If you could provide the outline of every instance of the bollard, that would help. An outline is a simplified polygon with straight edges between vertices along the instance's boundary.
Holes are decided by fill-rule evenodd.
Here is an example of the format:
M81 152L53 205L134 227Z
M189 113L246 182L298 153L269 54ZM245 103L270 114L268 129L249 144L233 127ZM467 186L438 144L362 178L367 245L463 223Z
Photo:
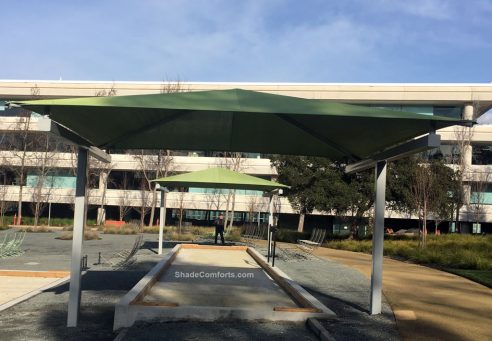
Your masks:
M277 246L277 241L275 240L275 236L273 239L273 248L272 263L272 267L275 267L275 249Z

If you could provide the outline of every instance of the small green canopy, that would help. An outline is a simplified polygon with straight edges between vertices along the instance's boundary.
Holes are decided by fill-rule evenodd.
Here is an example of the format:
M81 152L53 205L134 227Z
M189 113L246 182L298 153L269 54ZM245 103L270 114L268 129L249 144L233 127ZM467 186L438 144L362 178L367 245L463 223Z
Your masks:
M306 99L237 89L144 95L43 100L15 102L25 108L43 114L49 114L50 118L73 131L97 147L108 150L121 149L159 149L255 152L269 154L304 155L324 156L336 160L361 160L388 148L433 130L464 123L464 121L446 117L433 116L337 103L313 99Z
M187 187L210 188L233 189L258 190L268 192L275 189L288 188L288 186L275 182L237 172L224 168L210 168L205 170L181 174L173 176L160 178L152 181L159 183L162 187Z

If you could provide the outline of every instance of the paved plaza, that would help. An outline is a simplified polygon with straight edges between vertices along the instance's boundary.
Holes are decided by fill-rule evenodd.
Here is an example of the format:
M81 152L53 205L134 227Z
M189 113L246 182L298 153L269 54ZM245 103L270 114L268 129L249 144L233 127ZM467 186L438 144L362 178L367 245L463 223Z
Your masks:
M314 256L291 257L288 253L279 252L275 263L279 268L337 314L337 318L322 321L325 328L338 340L360 339L369 340L394 340L414 338L429 339L439 337L480 340L492 339L492 333L486 320L491 314L490 289L460 277L412 264L385 259L384 284L385 300L383 306L383 315L369 316L370 255L321 248L317 250ZM84 242L84 253L88 258L88 268L83 277L82 286L81 320L77 328L65 328L68 297L68 284L58 285L12 307L0 312L0 339L17 340L64 340L76 338L80 340L111 340L118 335L112 331L115 304L162 258L157 255L157 235L145 233L143 247L137 252L137 262L128 268L118 270L102 265L97 265L100 251L105 258L118 250L131 248L137 236L107 235L101 234L101 240ZM283 340L316 339L303 323L266 323L236 322L232 323L174 322L170 323L138 323L126 331L123 340L134 340L141 337L151 340L156 339L165 334L178 340L197 339L234 339L241 340L260 339ZM71 242L55 239L60 233L27 233L23 247L25 253L20 256L0 260L0 270L14 269L24 271L59 270L69 270ZM164 254L173 248L176 243L166 242ZM22 285L46 285L31 279ZM256 248L264 255L267 251L261 245ZM0 231L1 238L10 231ZM220 258L209 261L220 263ZM5 287L9 281L2 281ZM464 325L458 321L467 321Z

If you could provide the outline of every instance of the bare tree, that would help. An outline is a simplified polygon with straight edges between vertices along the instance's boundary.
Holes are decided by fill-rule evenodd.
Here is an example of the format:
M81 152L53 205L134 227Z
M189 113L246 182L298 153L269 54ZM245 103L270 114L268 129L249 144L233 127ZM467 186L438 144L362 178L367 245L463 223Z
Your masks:
M247 201L248 215L248 221L250 224L252 223L254 214L256 214L259 210L260 205L258 196L250 196L248 202Z
M455 165L457 174L457 180L459 184L455 199L455 227L458 228L460 212L461 208L468 202L467 194L470 192L469 187L466 183L466 178L469 172L469 163L471 156L471 142L474 132L474 127L459 126L455 126L454 129L456 152L452 156L452 163ZM476 119L480 113L481 107L479 100L474 100L472 105L473 115L472 119Z
M145 218L148 213L149 213L150 209L151 198L150 193L147 189L147 183L145 179L141 179L140 183L139 198L139 206L134 208L140 215L140 227L146 226L145 225Z
M8 194L7 169L3 167L1 168L0 169L0 226L4 226L4 220L5 212L13 206L12 202L7 200L8 198Z
M150 202L150 213L149 226L152 226L154 221L158 195L156 185L152 180L162 177L167 177L173 170L173 158L170 150L156 150L148 151L141 150L133 152L135 160L139 163L139 171L146 180L146 184L145 191L151 192L152 196ZM172 82L163 82L159 93L173 93L185 91L182 86L182 84L179 80Z
M205 219L208 223L209 222L211 217L211 212L212 210L216 210L216 211L220 210L221 200L221 196L220 189L207 189L205 193L206 209L207 210Z
M125 172L123 176L122 181L118 184L119 186L120 192L120 196L118 200L119 216L119 221L123 221L125 217L131 210L130 198L128 190L128 176L126 172Z
M96 89L94 95L96 97L103 97L108 96L106 97L112 96L116 96L117 94L117 89L115 88L115 84L114 81L109 89Z
M226 168L233 171L237 172L241 172L244 168L245 158L243 158L241 153L235 152L229 153L224 151L223 157L217 158L216 163L218 167ZM234 220L235 206L236 194L236 190L232 189L234 190L229 190L224 193L225 199L225 205L226 209L225 213L224 224L226 227L226 233L229 233L230 228L232 228Z
M156 183L151 180L162 177L167 177L174 168L173 157L170 150L156 150L150 151L140 150L132 156L138 162L139 172L145 180L145 186L140 189L151 192L150 208L150 215L149 226L152 226L154 220L157 203L158 194L157 192Z
M190 91L189 87L185 88L184 88L183 84L179 78L175 81L173 81L163 80L161 85L160 92L164 94L167 93L187 92Z
M34 226L39 226L39 218L51 198L53 189L56 185L56 180L52 173L55 166L53 159L56 152L55 143L48 133L39 135L38 146L39 151L34 152L32 155L32 160L35 166L33 169L35 176L35 183L33 183L32 200L30 204L34 215Z
M9 149L12 151L13 161L11 165L11 170L16 174L16 182L19 188L17 211L18 222L22 222L22 217L23 195L26 178L26 174L28 163L28 153L33 147L34 141L31 130L31 113L22 109L15 128L15 134L10 134L8 140Z
M180 188L176 199L177 213L178 218L179 220L178 224L179 232L178 232L181 236L183 219L185 214L185 197L186 193L184 190L184 188Z
M472 219L477 226L483 218L484 214L485 195L487 187L490 181L490 172L486 171L480 173L476 173L472 180L473 180L470 190L471 190L471 199L468 205L468 211L472 213Z
M97 225L103 225L105 218L105 211L106 199L108 183L110 180L110 175L115 165L113 162L106 163L98 160L90 156L89 163L89 176L92 181L98 181L98 184L92 184L92 189L88 192L92 194L97 191L97 197L100 198L98 211L97 218ZM93 188L97 186L97 189Z
M428 214L431 206L432 196L432 188L434 180L433 175L427 164L420 163L415 169L415 181L413 182L411 190L412 194L412 200L414 201L414 205L422 227L421 238L419 243L421 247L425 247L426 243Z

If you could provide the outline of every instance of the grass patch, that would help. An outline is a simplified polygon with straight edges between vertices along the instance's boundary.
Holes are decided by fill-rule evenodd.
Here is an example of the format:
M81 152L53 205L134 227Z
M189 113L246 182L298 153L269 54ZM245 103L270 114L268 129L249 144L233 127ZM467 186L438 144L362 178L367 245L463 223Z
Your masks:
M8 226L0 226L0 231L3 230L7 230L11 228Z
M100 240L99 234L98 231L84 231L84 240ZM68 232L65 232L61 235L55 238L55 239L64 240L72 240L73 238L73 232L72 232L66 231Z
M492 288L492 270L481 270L459 269L448 269L450 268L444 270L466 278L486 286L490 288Z
M20 232L39 233L46 233L53 232L53 230L48 227L44 226L41 226L37 227L32 227L20 228L16 230Z
M73 224L73 218L56 218L52 217L50 220L50 226L56 226L63 227L72 228ZM24 216L22 218L22 224L25 225L34 225L34 217ZM48 218L46 217L40 217L38 223L38 225L48 225ZM88 224L86 225L95 225L96 221L92 219L88 219L86 223Z
M445 234L447 235L436 236L432 235L428 236L427 246L423 249L419 248L417 239L404 239L396 240L388 239L384 241L384 255L400 259L409 260L421 264L428 264L451 269L492 270L492 236L461 235L459 234ZM372 242L369 240L344 240L340 241L327 241L324 246L332 248L358 252L372 253Z
M110 227L106 227L102 229L102 232L105 234L113 234L126 235L130 235L137 234L138 232L138 230L133 228L124 228L126 227L118 228Z

